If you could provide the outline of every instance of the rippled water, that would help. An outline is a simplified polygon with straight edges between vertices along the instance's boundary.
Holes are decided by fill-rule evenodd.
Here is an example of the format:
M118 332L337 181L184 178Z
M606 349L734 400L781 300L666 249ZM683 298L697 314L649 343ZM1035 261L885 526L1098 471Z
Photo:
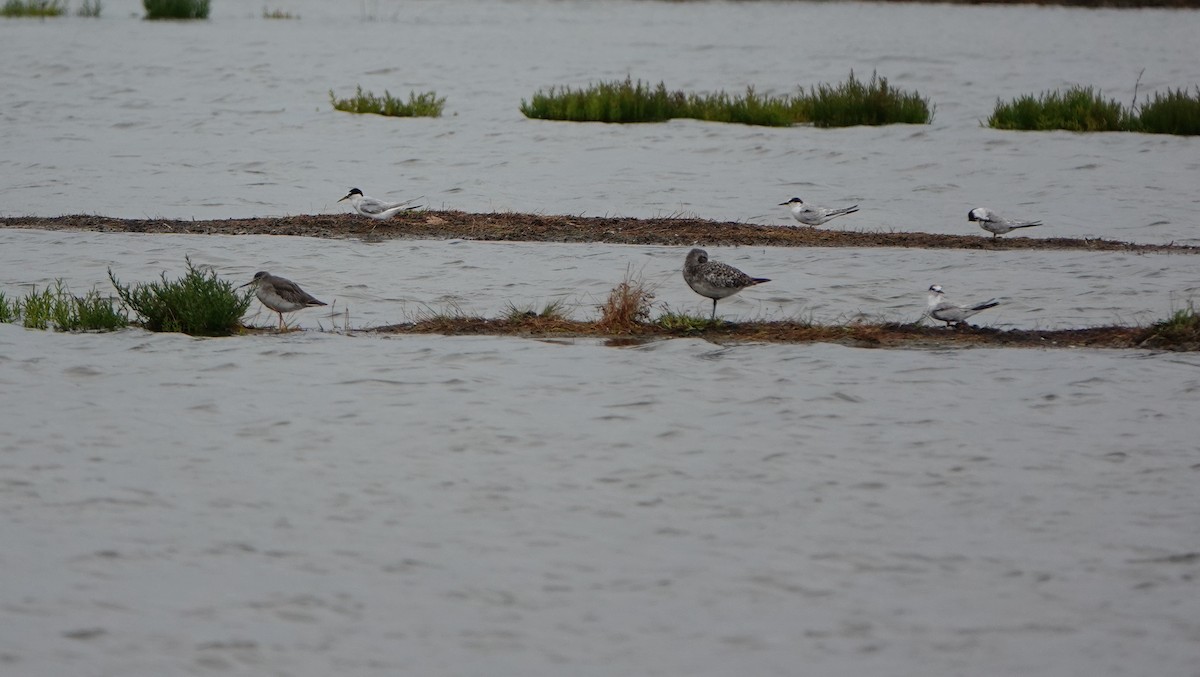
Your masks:
M0 40L11 57L0 64L0 85L9 97L0 118L8 131L0 142L0 214L92 213L130 217L222 218L344 211L336 202L351 184L379 197L425 197L434 206L469 210L653 216L683 212L709 218L789 223L779 203L796 193L817 204L861 203L861 213L829 224L833 228L980 232L965 220L969 208L984 204L1014 216L1045 219L1044 235L1111 237L1136 241L1197 243L1195 178L1200 174L1200 140L1162 135L999 132L980 127L998 99L1085 83L1127 102L1142 68L1141 93L1200 82L1195 50L1200 14L1192 12L811 3L486 2L280 1L270 6L300 14L300 20L262 20L260 4L215 3L211 22L157 23L131 19L140 2L107 2L100 20L1 21ZM898 87L918 90L938 106L933 125L840 129L775 129L684 121L645 125L586 125L526 120L517 106L540 88L633 76L691 91L791 92L799 85L844 81L851 69L864 76L876 69ZM377 93L435 90L448 99L445 118L412 120L348 115L330 109L328 91L350 96L358 84Z
M107 268L127 283L180 275L185 255L240 284L261 268L289 277L333 307L293 315L302 332L207 340L138 331L73 336L0 325L0 672L6 674L755 675L1194 674L1200 639L1196 421L1200 359L1139 351L1004 350L880 351L825 345L719 345L683 339L615 349L596 341L382 336L352 331L449 309L487 316L560 298L584 318L628 270L655 284L658 308L707 312L678 274L686 248L0 231L0 291L11 297L60 279L77 291L107 288ZM1123 96L1144 65L1144 89L1194 83L1198 14L819 3L305 2L269 5L301 14L300 21L262 21L261 7L218 2L207 24L151 24L130 18L138 2L107 2L101 20L0 21L0 81L11 103L0 111L0 214L234 217L331 211L350 184L382 197L424 194L437 207L648 216L679 212L783 224L775 204L795 193L825 203L861 202L862 212L830 227L971 232L964 213L977 203L1047 220L1046 234L1195 242L1197 142L1168 136L995 133L977 126L996 99L1082 81ZM722 317L843 321L861 314L913 321L933 281L959 301L1003 298L979 320L998 327L1069 327L1157 320L1197 295L1196 257L1078 253L744 248L710 249L711 255L773 281L720 302ZM930 127L777 130L683 122L635 127L524 121L515 106L538 87L633 75L688 89L786 91L798 83L842 80L849 69L880 72L935 99L938 116ZM348 95L356 82L376 91L436 90L450 101L439 121L356 117L329 111L327 89ZM256 303L251 322L274 322Z
M0 325L0 379L7 396L0 445L0 536L4 539L0 651L13 674L182 674L220 669L240 674L731 674L795 674L799 667L824 674L1191 674L1196 651L1196 409L1200 402L1200 363L1193 357L1108 351L873 351L825 345L724 347L685 339L614 350L589 341L546 342L488 337L346 337L315 332L215 340L148 334L60 335Z
M654 309L707 315L712 303L688 289L680 271L688 248L613 245L401 240L371 242L263 236L215 236L53 232L0 229L0 291L14 299L60 280L80 294L94 286L109 294L108 268L125 284L183 276L185 256L236 284L249 281L256 270L267 270L295 281L332 307L290 315L298 326L316 329L348 326L357 329L407 322L432 312L497 317L511 307L539 309L560 300L577 319L597 318L597 308L626 274L644 280L655 295ZM975 318L978 323L1004 328L1055 329L1118 324L1147 324L1162 319L1200 295L1199 261L1192 255L1148 255L1067 251L983 251L850 248L709 247L710 256L772 281L718 302L719 316L731 320L811 320L837 324L861 317L909 322L921 319L929 284L942 284L950 300L965 303L999 297L1002 305ZM266 325L275 316L254 302L251 321Z

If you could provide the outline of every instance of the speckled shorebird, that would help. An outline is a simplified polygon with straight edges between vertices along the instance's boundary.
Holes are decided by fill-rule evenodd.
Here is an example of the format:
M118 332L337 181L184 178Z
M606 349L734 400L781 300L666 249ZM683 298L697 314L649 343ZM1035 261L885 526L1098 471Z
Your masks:
M988 208L980 207L970 210L968 217L969 221L978 222L980 227L992 233L994 238L1000 235L1008 233L1016 229L1041 226L1042 221L1022 221L1006 219Z
M793 197L788 201L780 204L780 206L787 206L794 219L803 224L811 226L819 226L836 217L853 213L859 210L857 205L845 208L836 209L826 208L804 203L800 197Z
M687 256L683 270L684 279L692 290L701 295L713 299L712 319L715 319L717 300L737 293L744 288L771 281L766 278L754 278L731 266L719 262L709 261L706 251L697 248L691 250Z
M416 198L402 202L390 203L366 196L357 188L351 188L346 196L337 201L340 202L348 199L355 210L360 214L376 220L388 220L398 212L415 209L420 206L411 204L421 198Z
M279 314L279 328L282 332L285 328L282 313L295 311L308 307L328 305L305 292L294 282L265 271L256 272L251 281L238 288L253 285L255 289L257 298L267 307Z
M929 293L926 314L933 319L946 322L947 326L960 323L981 311L999 305L999 300L993 299L970 306L961 306L950 303L944 300L944 292L940 285L934 284L929 287Z

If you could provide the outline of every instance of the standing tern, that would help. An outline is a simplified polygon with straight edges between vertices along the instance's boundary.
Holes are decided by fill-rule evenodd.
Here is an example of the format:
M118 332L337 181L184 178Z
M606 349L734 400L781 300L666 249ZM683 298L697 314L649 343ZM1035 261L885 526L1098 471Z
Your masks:
M360 214L378 220L387 220L399 212L418 208L420 206L411 204L421 198L416 198L402 202L390 203L375 199L364 195L359 188L351 188L346 196L337 201L340 202L349 199L353 208Z
M691 289L697 293L713 300L712 320L715 320L717 300L737 293L744 288L771 281L765 278L754 278L735 268L724 263L709 261L706 251L697 248L691 250L687 256L683 270L683 277Z
M929 287L929 291L926 314L933 319L946 322L947 326L964 322L968 318L983 310L999 305L999 301L994 298L984 302L969 306L955 305L944 300L944 292L940 285L934 284Z
M980 207L970 210L968 217L969 221L978 221L980 227L992 233L994 239L999 235L1005 234L1017 229L1043 225L1041 221L1021 221L1005 219L990 209Z
M804 203L800 197L793 197L788 201L780 204L780 206L790 206L790 211L794 219L803 224L811 226L819 226L834 218L858 211L858 205L840 209L830 209Z
M279 314L280 332L285 329L282 313L296 311L307 307L328 305L305 292L294 282L261 270L255 274L250 282L243 284L239 288L251 285L255 288L256 296L265 306Z

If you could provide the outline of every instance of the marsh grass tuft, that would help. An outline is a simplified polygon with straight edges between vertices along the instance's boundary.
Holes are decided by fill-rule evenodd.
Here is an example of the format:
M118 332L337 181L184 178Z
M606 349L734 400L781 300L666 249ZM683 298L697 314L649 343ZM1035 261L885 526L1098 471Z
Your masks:
M20 319L24 327L45 330L52 327L59 331L111 331L129 326L128 317L113 306L113 299L101 296L95 289L82 297L74 296L59 279L53 287L47 287L39 291L35 288L22 299L9 303L0 293L0 321L15 322Z
M0 16L9 18L26 17L55 17L63 15L67 8L65 3L60 0L7 0L0 9Z
M725 324L724 320L714 319L707 316L693 315L671 311L667 308L653 323L659 327L669 332L687 335L700 334L710 329L716 328Z
M1101 92L1091 87L1074 86L1065 92L1053 91L1044 92L1037 96L1025 95L1006 103L999 101L987 122L987 126L998 129L1015 130L1049 130L1056 129L1085 132L1110 131L1126 131L1131 129L1133 118L1122 104L1112 99L1105 100Z
M932 116L928 102L915 93L909 94L890 87L885 79L873 74L869 84L858 81L852 71L848 81L835 86L822 84L806 94L802 89L796 96L760 95L750 86L742 96L724 93L700 94L671 91L661 82L656 86L628 77L623 81L601 82L582 89L554 87L536 92L529 101L522 99L520 109L528 118L615 123L658 122L676 118L766 126L785 126L810 122L822 127L929 122Z
M4 293L0 291L0 323L10 323L15 322L18 317L18 307L14 302L10 302Z
M1138 130L1148 133L1183 135L1200 135L1200 85L1193 96L1183 89L1168 90L1166 94L1155 93L1154 98L1141 106L1138 111Z
M187 273L180 280L168 281L164 271L161 283L136 284L131 286L122 286L109 268L108 275L122 303L139 317L143 326L150 331L180 332L196 336L220 336L229 335L239 330L241 317L245 314L254 296L254 290L239 292L232 283L218 279L214 270L200 271L186 258Z
M84 0L76 12L77 16L95 18L101 16L102 6L101 0Z
M836 85L823 84L811 89L808 96L796 97L795 101L806 108L809 119L818 127L843 127L861 125L876 126L890 124L929 124L934 114L929 101L916 92L906 92L890 86L887 79L879 77L874 71L869 82L858 81L852 70L847 81Z
M539 312L533 305L519 306L509 302L506 307L501 319L510 322L521 322L533 319L560 321L568 320L567 304L565 299L559 298L547 302Z
M208 19L210 4L209 0L142 0L146 13L145 18L150 20L167 19Z
M1139 106L1127 107L1112 99L1105 99L1099 90L1089 87L1074 86L1065 92L1044 92L1038 96L1026 95L1005 103L998 100L994 111L985 124L989 127L1008 130L1063 130L1083 132L1125 131L1180 135L1200 135L1200 86L1194 96L1184 89L1169 90L1164 94L1155 92L1153 99Z
M435 92L428 92L418 95L411 91L407 102L391 96L385 89L385 97L378 97L369 92L363 92L361 86L357 86L355 98L338 99L331 89L329 93L331 103L336 110L360 114L374 114L397 117L440 117L443 111L446 99L437 97Z
M623 281L613 288L605 302L599 306L601 316L595 324L597 329L613 334L631 333L649 320L654 295L647 287L644 281L627 270Z
M1176 311L1166 319L1156 323L1147 328L1143 344L1149 347L1193 347L1200 346L1200 316L1197 312L1193 303L1189 302L1187 307Z

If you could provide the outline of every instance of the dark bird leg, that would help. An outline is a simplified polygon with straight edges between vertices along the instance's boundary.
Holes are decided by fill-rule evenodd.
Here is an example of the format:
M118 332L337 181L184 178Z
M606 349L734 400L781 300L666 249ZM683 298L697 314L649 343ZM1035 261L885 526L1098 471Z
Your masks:
M717 305L717 300L715 297L713 300L713 306L712 315L710 319L710 321L715 321L715 313Z

